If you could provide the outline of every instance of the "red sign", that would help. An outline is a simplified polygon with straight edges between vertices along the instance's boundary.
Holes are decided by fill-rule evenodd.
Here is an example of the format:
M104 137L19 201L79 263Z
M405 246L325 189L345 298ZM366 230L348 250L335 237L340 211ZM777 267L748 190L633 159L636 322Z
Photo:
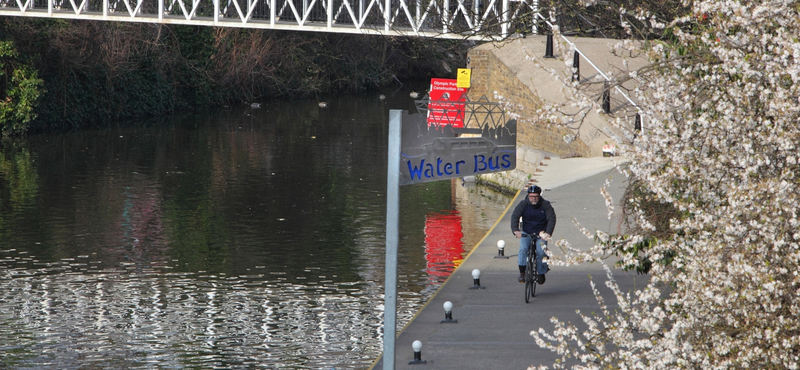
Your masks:
M431 86L429 95L430 99L428 106L428 125L450 125L455 128L464 128L464 111L467 88L461 88L457 87L457 80L453 79L432 78L431 81Z

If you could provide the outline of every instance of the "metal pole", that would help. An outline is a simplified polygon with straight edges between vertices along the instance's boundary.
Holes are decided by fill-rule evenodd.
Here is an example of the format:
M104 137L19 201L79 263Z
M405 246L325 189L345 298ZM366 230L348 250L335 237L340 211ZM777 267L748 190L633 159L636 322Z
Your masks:
M327 7L326 11L327 21L327 28L329 32L332 28L333 18L333 0L327 0Z
M444 0L443 3L442 11L443 25L443 33L447 34L449 30L449 0Z
M546 48L544 58L555 58L554 54L553 53L553 36L552 34L548 34L546 40Z
M384 31L387 36L390 30L390 24L391 10L390 11L391 4L391 0L385 0L384 15L385 20L385 24ZM363 1L360 1L361 13L360 18L361 17L359 21L363 21L363 7ZM390 114L390 120L391 118L391 112Z
M503 0L502 5L502 21L501 34L501 38L505 39L509 33L509 24L510 20L509 9L509 0Z
M275 26L276 11L275 6L276 8L276 0L269 0L270 2L270 26L273 27Z
M610 90L608 81L604 81L602 97L602 106L603 110L606 114L611 113L610 100Z
M220 1L221 0L211 0L213 1L214 9L214 14L213 21L215 26L219 24L220 6L221 6ZM250 9L248 5L248 13Z
M473 7L474 18L473 22L472 31L476 31L476 28L480 20L480 0L474 0Z
M420 0L416 0L415 5L416 9L415 20L416 24L421 27L420 21L421 13L421 6L422 8L421 2Z
M395 366L396 308L397 286L397 258L399 226L399 187L400 153L402 110L390 110L388 157L387 190L386 242L385 273L384 340L383 370L394 370Z
M573 70L572 81L576 81L580 82L580 55L577 50L574 52L573 59L573 63L572 68Z

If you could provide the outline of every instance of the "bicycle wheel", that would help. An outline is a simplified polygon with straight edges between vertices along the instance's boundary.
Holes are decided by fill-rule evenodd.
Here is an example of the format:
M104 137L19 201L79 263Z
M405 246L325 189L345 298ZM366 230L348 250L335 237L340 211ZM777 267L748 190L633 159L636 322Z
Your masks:
M530 293L531 291L531 287L533 283L531 279L529 279L527 271L524 278L525 280L525 303L529 303Z
M538 285L538 271L536 267L536 263L535 262L530 264L532 270L531 277L532 282L531 293L530 292L531 297L535 297L536 287L537 283Z
M534 296L535 292L535 287L537 282L537 278L535 274L535 262L534 264L529 256L527 264L525 275L525 302L529 303L530 298Z

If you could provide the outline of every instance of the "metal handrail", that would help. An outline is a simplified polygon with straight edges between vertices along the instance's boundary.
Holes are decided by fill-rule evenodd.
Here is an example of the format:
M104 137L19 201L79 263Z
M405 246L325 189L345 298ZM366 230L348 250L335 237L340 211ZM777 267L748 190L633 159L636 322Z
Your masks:
M604 73L582 52L578 48L575 44L568 40L566 36L560 35L563 40L565 41L591 65L605 80L610 82L612 80ZM618 86L614 86L615 90L624 97L630 104L636 108L637 112L641 115L641 110L639 106L625 93ZM555 27L552 23L538 12L534 15L544 21L551 29Z

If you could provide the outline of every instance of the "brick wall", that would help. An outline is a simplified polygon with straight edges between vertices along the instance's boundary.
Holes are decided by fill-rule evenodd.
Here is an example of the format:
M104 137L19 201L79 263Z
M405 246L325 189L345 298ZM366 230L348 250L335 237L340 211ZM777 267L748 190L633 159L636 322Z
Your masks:
M563 157L590 156L590 149L578 139L569 144L564 141L563 136L573 134L567 129L550 125L546 122L530 122L530 112L535 111L543 102L526 86L518 79L516 75L499 60L491 50L474 48L468 52L469 62L467 68L473 69L469 96L470 100L476 100L482 96L486 96L491 101L499 101L495 96L495 92L505 100L521 107L508 107L509 111L519 114L521 123L517 127L517 140L518 146L527 146L540 150L557 154Z

